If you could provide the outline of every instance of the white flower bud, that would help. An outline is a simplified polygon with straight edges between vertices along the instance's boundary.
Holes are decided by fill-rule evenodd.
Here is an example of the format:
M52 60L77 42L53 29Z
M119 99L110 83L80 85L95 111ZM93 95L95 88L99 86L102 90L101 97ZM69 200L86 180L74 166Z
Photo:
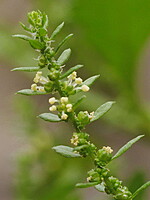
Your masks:
M67 112L71 112L72 110L72 104L68 104L66 105L67 111Z
M57 110L57 107L54 105L50 107L49 110L52 111L52 112Z
M107 146L106 148L104 145L103 149L107 152L111 154L113 151L111 148L112 147Z
M37 84L32 84L31 86L31 90L36 91L37 91Z
M77 76L77 72L74 71L74 72L67 77L68 79L75 80Z
M87 182L90 182L92 178L91 176L87 178Z
M40 87L38 88L40 92L45 92L45 91L44 87Z
M76 84L80 84L84 81L80 78L81 77L77 78L76 77L75 82Z
M55 103L56 101L55 97L53 97L49 99L49 102L51 105Z
M42 73L41 71L38 71L36 74L35 78L32 80L36 83L38 83L40 80Z
M62 120L66 120L68 117L68 115L64 113L65 114L62 114L61 118Z
M61 103L67 103L68 101L68 97L63 97L60 99Z
M82 85L81 90L84 92L88 92L90 88L86 85Z

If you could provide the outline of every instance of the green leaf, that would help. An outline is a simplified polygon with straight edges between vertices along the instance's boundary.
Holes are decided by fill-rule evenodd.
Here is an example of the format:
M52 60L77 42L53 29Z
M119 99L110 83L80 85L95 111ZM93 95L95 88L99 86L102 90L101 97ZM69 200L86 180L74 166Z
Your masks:
M40 36L45 36L47 34L47 30L43 28L40 28L39 31Z
M25 26L21 21L20 24L25 31L31 32L31 30Z
M121 148L119 150L112 158L112 160L113 160L119 157L123 154L135 143L143 137L145 136L143 135L141 135L133 139L126 144Z
M82 102L86 97L84 94L83 96L76 101L73 105L73 109L75 110Z
M60 77L60 79L62 79L68 76L73 72L83 67L83 65L77 65L71 68Z
M28 41L32 39L31 37L24 35L16 34L18 35L12 35L12 37L18 38Z
M99 191L100 192L105 192L105 188L103 183L101 184L99 184L95 186L95 189Z
M48 20L49 22L48 17L45 13L43 13L42 24L43 27L46 28L47 28L48 24Z
M64 25L64 22L63 22L55 29L50 38L50 40L53 40L57 34L61 31Z
M39 117L44 120L46 121L53 122L58 122L63 121L58 117L59 116L51 113L42 113L44 114L40 114Z
M90 182L88 183L80 183L76 184L76 187L79 188L86 188L94 186L98 184L98 182Z
M100 76L101 75L97 75L93 76L89 78L83 82L83 85L91 86Z
M150 186L150 181L149 181L143 185L137 190L135 192L132 197L133 198L134 198L141 192L145 189Z
M58 51L65 42L73 36L73 34L70 34L64 38L58 45L58 46L55 51L56 54Z
M40 42L37 40L30 39L29 42L32 48L36 49L40 49L40 50L44 48L44 45Z
M28 95L26 96L39 95L44 95L49 93L37 91L34 91L30 89L24 89L19 91L18 90L17 94Z
M102 105L95 111L94 116L91 120L91 122L92 122L98 119L104 115L105 113L109 111L112 106L115 102L113 101L109 101L111 102L108 102Z
M21 71L30 72L34 72L40 70L40 67L18 67L20 68L15 68L10 71Z
M71 54L71 49L70 48L63 51L63 52L58 59L57 62L59 65L63 65L69 58Z
M77 153L75 153L73 148L67 146L59 145L61 146L56 146L51 149L53 149L58 153L64 156L65 157L69 157L70 159L70 157L74 158L77 157L81 157L81 155Z

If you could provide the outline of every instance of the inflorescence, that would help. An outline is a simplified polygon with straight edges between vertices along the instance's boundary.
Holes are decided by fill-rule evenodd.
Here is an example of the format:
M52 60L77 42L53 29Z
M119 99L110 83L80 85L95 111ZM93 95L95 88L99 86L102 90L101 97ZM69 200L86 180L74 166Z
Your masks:
M48 18L46 14L39 11L33 11L28 14L29 27L28 27L21 23L21 25L28 35L14 35L14 37L20 38L26 40L40 55L37 57L38 67L22 67L13 69L13 71L22 71L37 72L33 80L34 83L31 85L31 89L26 89L18 91L18 94L29 95L46 95L53 94L48 100L50 105L49 109L49 113L44 113L38 116L49 122L71 121L75 129L75 131L71 139L71 144L75 147L57 146L52 149L66 157L85 157L89 156L92 158L95 168L88 172L87 183L80 183L75 186L83 188L94 186L98 191L106 193L113 196L117 200L132 200L138 193L140 191L150 185L150 181L133 194L129 191L127 187L122 184L122 182L112 175L107 166L110 162L117 158L127 151L131 146L143 136L139 136L129 142L120 149L114 156L112 155L113 151L111 147L105 146L99 149L89 140L89 135L84 130L86 125L98 119L110 109L114 103L110 101L100 106L95 112L81 111L77 112L77 108L85 98L84 95L75 102L70 99L70 95L75 95L80 92L89 92L90 87L99 76L100 75L93 76L84 81L79 77L77 75L77 70L83 66L81 65L77 65L64 72L65 63L66 63L71 53L70 49L64 50L62 54L56 59L56 55L62 46L73 34L71 34L66 37L54 48L52 45L56 36L61 30L64 24L65 23L60 24L49 37L47 29L48 25ZM47 68L47 73L44 77L42 70ZM55 92L59 94L59 98L54 96Z

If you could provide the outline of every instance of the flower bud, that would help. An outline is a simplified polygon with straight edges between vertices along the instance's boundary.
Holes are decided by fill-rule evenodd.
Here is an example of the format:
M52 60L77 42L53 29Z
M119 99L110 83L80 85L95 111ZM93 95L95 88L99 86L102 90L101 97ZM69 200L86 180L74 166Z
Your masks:
M57 110L57 107L54 105L50 107L49 110L52 111L52 112Z
M76 78L75 81L76 84L81 84L83 82L81 78L79 77L80 78Z
M49 102L51 105L55 103L56 102L56 98L54 97L53 97L49 99Z
M63 120L67 120L68 116L68 115L64 113L64 114L61 115L61 119Z
M60 101L62 102L60 103L68 103L68 97L61 97Z
M31 90L36 91L37 91L37 84L32 84L31 86Z
M81 90L84 92L88 92L90 88L86 85L82 85Z

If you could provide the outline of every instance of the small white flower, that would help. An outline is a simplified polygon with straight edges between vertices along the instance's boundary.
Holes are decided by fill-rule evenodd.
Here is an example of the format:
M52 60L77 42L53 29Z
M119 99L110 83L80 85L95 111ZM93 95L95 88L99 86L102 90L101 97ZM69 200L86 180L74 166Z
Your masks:
M76 84L80 84L84 81L80 78L81 77L77 78L76 77L75 82Z
M91 176L87 178L87 182L90 182L92 178Z
M60 101L62 102L60 103L68 103L68 97L61 97Z
M103 149L107 152L111 154L113 151L111 148L112 147L106 146L108 147L104 146Z
M68 115L64 113L61 115L61 118L62 120L66 120L68 117Z
M49 103L52 105L53 104L57 101L55 98L56 97L53 97L49 99Z
M36 91L37 91L37 84L32 84L31 86L31 90Z
M41 71L38 71L36 74L35 78L32 80L36 83L38 83L40 80L42 73Z
M68 79L75 80L77 76L77 72L74 71L74 72L67 77Z
M74 135L70 141L72 142L70 143L76 146L78 145L79 141L79 139L77 135L75 135L75 137Z
M82 85L81 88L82 91L84 92L88 92L90 88L86 85Z
M89 115L89 119L91 120L94 116L94 112L91 112Z
M57 110L57 107L54 105L50 107L49 110L52 111L52 112Z
M66 105L67 111L67 112L71 112L72 110L72 104L68 104Z
M45 92L45 91L44 87L41 86L37 89L41 92Z

